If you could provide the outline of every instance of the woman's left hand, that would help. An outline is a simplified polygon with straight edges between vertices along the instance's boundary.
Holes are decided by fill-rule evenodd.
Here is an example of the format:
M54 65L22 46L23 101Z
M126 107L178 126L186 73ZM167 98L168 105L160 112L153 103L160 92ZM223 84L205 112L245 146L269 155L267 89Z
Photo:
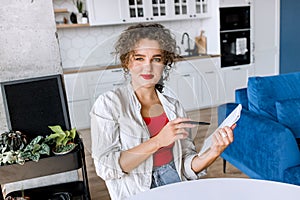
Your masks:
M227 127L217 129L213 134L213 142L211 147L211 151L213 151L218 156L232 143L234 139L233 130L236 126L236 124L235 124L231 127L225 126Z

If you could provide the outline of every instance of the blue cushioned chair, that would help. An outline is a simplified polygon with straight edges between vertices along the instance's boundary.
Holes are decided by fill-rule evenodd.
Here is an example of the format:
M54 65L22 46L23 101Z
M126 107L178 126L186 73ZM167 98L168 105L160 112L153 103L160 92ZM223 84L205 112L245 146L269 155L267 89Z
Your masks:
M225 118L238 104L242 104L243 107L240 120L237 122L237 126L234 131L235 140L222 154L224 161L224 173L226 169L226 161L230 162L240 170L251 178L277 181L300 185L300 154L298 145L300 136L300 73L292 73L274 76L262 77L253 77L249 78L247 88L240 89L236 90L236 102L218 106L218 120L220 124Z

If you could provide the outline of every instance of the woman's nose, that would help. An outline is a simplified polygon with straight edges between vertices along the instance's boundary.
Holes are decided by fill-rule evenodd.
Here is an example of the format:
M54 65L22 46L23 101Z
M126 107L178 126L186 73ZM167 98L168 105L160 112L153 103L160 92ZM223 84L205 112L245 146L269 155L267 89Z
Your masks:
M147 58L146 57L144 64L144 68L146 68L150 70L152 69L152 60Z

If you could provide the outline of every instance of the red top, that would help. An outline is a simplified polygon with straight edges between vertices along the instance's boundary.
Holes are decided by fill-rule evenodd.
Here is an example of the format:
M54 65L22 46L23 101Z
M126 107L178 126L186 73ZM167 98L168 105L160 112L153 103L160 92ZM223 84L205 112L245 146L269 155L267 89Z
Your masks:
M165 113L162 113L161 115L154 117L143 117L146 124L150 133L150 137L153 137L159 133L160 131L169 121ZM172 149L174 145L174 143L173 143L168 146L160 148L158 151L153 154L154 166L154 167L158 167L169 163L169 162L173 160L173 156Z

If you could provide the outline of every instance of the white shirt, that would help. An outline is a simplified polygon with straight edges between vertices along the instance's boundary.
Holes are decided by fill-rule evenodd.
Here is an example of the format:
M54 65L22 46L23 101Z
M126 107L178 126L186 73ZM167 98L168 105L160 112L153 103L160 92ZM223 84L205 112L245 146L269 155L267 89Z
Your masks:
M103 94L98 97L90 113L91 117L92 156L94 160L95 167L97 175L101 177L105 181L111 197L111 199L122 199L150 189L153 164L153 156L150 157L129 173L123 173L119 163L120 153L136 146L148 140L150 136L148 129L141 115L141 106L130 83L121 87ZM185 139L176 141L173 150L174 161L178 173L182 180L189 180L198 178L206 172L200 172L197 176L191 168L192 159L197 155L195 147L191 139ZM169 120L172 120L178 117L186 117L186 113L180 103L176 100L170 97L164 95L157 91L159 99Z

